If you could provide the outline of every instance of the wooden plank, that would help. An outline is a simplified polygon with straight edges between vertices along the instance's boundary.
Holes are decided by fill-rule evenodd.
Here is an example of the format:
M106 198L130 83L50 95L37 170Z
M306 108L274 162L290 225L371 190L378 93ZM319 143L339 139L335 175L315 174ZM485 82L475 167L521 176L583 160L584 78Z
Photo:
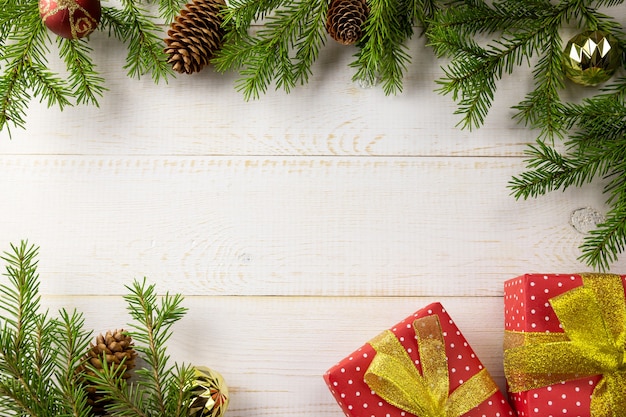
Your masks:
M42 290L47 294L119 294L128 278L147 276L159 282L165 290L177 290L189 295L416 295L500 295L502 280L525 272L575 272L587 269L576 259L583 236L568 224L573 209L590 206L604 211L599 184L527 201L514 201L506 187L510 177L522 170L519 158L392 158L176 157L132 157L22 156L0 158L1 229L6 243L27 239L41 246ZM624 269L622 260L614 270Z
M209 366L223 374L233 394L229 417L263 416L286 417L296 415L324 417L341 417L342 413L323 382L322 376L325 371L383 330L392 326L414 312L430 303L439 301L443 304L478 356L500 386L504 387L502 364L503 302L501 297L187 297L183 303L189 308L188 314L174 327L174 336L167 345L173 361ZM65 297L45 297L44 304L54 310L61 307L77 309L85 314L87 326L97 333L124 326L129 320L121 297Z
M98 108L81 106L64 110L50 109L34 100L30 103L26 131L13 130L13 140L6 140L7 132L1 132L0 154L187 155L386 155L393 156L428 155L501 156L522 155L526 143L534 141L536 133L517 125L511 118L513 111L509 108L524 98L524 79L530 77L528 69L517 73L514 80L507 77L500 83L496 101L485 128L472 132L457 128L456 106L451 99L437 94L435 80L443 75L440 67L444 62L436 59L430 49L425 47L423 38L415 37L410 44L410 51L414 58L407 72L404 91L399 95L386 97L380 87L363 88L351 81L354 71L349 65L356 51L355 47L343 47L331 41L321 51L309 84L296 87L291 94L271 90L259 100L247 102L234 88L235 73L217 74L212 67L192 76L180 76L157 86L147 76L139 80L129 79L123 69L126 52L122 45L99 32L90 39L97 68L106 80L107 91ZM50 66L64 73L63 64L52 56Z

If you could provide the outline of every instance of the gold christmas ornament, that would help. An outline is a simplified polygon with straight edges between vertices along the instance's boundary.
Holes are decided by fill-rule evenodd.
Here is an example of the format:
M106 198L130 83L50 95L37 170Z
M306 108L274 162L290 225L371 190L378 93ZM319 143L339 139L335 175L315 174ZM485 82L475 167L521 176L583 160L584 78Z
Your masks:
M369 14L369 8L365 0L332 0L327 12L326 29L330 36L339 43L346 45L354 44L362 38L364 33L364 26Z
M563 62L566 76L575 83L587 86L593 86L606 81L610 78L621 65L621 57L622 53L617 40L610 34L600 31L586 31L575 36L568 41L563 54Z
M164 40L166 44L165 53L169 55L168 61L176 72L190 74L199 71L209 64L214 55L222 46L225 31L221 26L223 20L220 13L225 4L225 0L191 0L173 21L167 34L168 38Z
M223 417L229 402L229 396L228 389L222 376L217 372L209 368L203 366L195 367L195 376L194 384L191 388L192 396L193 400L190 408L189 417Z
M85 361L98 370L103 368L103 359L106 358L107 366L111 369L121 373L122 379L129 379L131 376L130 370L135 367L135 360L137 356L131 336L127 334L124 330L116 330L114 331L107 331L106 334L100 334L96 337L95 342L90 344L90 348L85 356ZM97 415L103 414L106 403L95 387L86 384L87 401ZM88 375L93 375L93 372L84 364L78 371Z

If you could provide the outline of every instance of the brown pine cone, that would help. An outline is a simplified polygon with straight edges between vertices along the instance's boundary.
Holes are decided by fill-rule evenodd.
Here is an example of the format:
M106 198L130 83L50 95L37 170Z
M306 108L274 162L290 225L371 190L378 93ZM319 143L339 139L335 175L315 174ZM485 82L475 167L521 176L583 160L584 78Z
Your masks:
M164 40L166 44L165 52L169 55L168 61L176 72L189 74L200 71L205 66L209 64L210 60L221 47L225 33L221 25L223 21L220 13L225 5L225 0L191 0L173 21L167 34L168 38Z
M332 38L338 42L345 45L350 45L359 41L362 37L364 33L364 26L369 14L369 9L366 0L332 0L327 13L326 27L327 31Z
M85 355L85 362L99 370L103 368L103 360L106 359L107 365L110 369L121 374L121 378L126 379L131 377L130 370L135 367L135 359L137 356L131 336L125 333L124 330L106 331L106 334L97 335L95 342L90 344L90 348ZM102 415L106 404L101 394L98 393L96 387L90 385L86 381L85 386L87 393L87 401L96 415ZM94 375L92 371L84 364L78 371L87 375Z

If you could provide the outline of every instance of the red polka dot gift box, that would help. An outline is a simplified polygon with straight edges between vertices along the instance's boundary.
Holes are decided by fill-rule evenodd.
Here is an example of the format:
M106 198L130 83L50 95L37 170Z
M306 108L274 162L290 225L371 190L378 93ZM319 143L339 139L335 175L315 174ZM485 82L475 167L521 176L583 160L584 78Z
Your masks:
M504 290L505 304L504 369L511 402L520 417L617 417L626 416L626 301L624 285L625 276L610 274L527 274L505 282Z
M455 324L441 304L433 303L418 311L372 339L328 370L323 376L333 396L347 417L431 417L436 416L459 417L502 417L514 415L512 409Z

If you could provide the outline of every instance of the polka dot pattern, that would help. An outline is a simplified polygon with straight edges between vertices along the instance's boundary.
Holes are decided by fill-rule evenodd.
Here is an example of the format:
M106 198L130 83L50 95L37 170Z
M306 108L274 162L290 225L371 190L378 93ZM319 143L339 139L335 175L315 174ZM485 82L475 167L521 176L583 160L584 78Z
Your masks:
M583 284L581 276L576 274L527 274L505 282L504 287L505 315L505 329L510 331L527 332L563 332L560 323L549 302L551 298L564 293ZM579 417L589 417L589 408L591 395L600 377L596 376L568 381L545 387L518 393L509 393L510 399L519 417L554 417L558 416ZM622 276L623 285L626 280L626 276Z
M368 367L377 352L367 343L325 372L324 378L332 394L347 417L409 417L414 416L387 403L367 386L363 379ZM439 317L446 346L451 392L483 368L483 366L453 321L440 303L432 303L390 328L408 353L417 368L421 373L420 360L416 338L412 326L415 319L435 314ZM498 391L480 405L464 415L464 417L502 417L515 415L502 393Z

